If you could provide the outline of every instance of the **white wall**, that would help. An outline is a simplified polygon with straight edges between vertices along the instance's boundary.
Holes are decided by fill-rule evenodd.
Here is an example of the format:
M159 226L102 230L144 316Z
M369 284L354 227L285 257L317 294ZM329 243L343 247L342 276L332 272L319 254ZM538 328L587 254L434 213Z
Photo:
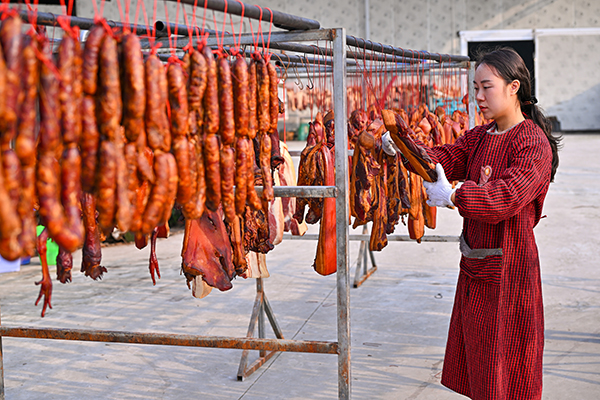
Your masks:
M454 54L461 54L459 31L567 28L600 28L600 0L260 0L258 5L284 12L318 20L323 28L345 27L349 34L404 48ZM568 37L540 37L537 62L538 70L538 99L549 115L558 116L563 128L570 130L599 129L599 117L592 109L600 98L600 77L596 67L600 62L599 36L590 36L583 39ZM78 16L93 17L94 9L90 0L77 0ZM121 20L116 0L105 2L105 18ZM170 20L175 21L176 3L168 2ZM158 0L158 19L165 19L163 0ZM154 0L144 0L151 21ZM213 29L213 13L209 11L207 15L207 28ZM222 23L222 13L216 13L219 30ZM370 17L367 25L365 9L368 4ZM178 23L184 23L183 14L180 10ZM234 17L235 29L239 27L239 17ZM192 6L184 6L191 17ZM249 32L248 19L243 30ZM144 19L140 17L137 22L144 23ZM365 30L366 25L370 27L368 34ZM136 10L131 10L131 20ZM197 24L201 24L201 12ZM254 31L258 25L253 21Z

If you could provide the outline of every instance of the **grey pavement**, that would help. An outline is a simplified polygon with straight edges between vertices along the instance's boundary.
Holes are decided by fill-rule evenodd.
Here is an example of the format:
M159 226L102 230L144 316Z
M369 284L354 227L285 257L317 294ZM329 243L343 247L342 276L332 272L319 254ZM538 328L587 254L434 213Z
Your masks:
M236 380L241 350L81 342L14 338L2 338L6 399L318 399L337 399L337 356L281 352L242 383ZM192 297L180 272L181 232L158 242L157 251L162 277L153 287L148 271L148 249L138 250L131 245L103 247L103 264L109 269L103 280L95 283L78 272L82 252L75 252L74 282L64 285L54 281L53 308L41 319L41 307L33 306L40 288L33 283L42 277L37 258L17 272L0 274L0 303L3 325L90 329L245 337L255 295L255 280L235 279L233 289L227 292L214 291L202 301ZM351 316L352 397L356 399L389 399L447 400L464 398L440 385L444 349L458 271L459 252L456 243L417 243L392 242L376 256L378 271L358 289L351 289ZM546 325L543 399L596 399L600 397L600 140L600 135L569 135L565 137L559 172L545 202L544 217L535 231L541 259ZM284 241L267 256L271 277L265 280L265 291L286 339L336 341L336 276L320 277L311 268L317 242L305 241ZM425 234L459 235L462 220L454 210L438 211L438 228ZM354 273L359 243L350 242L351 278ZM399 225L396 233L406 234L406 227ZM302 144L291 142L291 149L300 149ZM250 352L251 362L258 352ZM268 337L275 337L267 326ZM318 232L314 225L308 232Z

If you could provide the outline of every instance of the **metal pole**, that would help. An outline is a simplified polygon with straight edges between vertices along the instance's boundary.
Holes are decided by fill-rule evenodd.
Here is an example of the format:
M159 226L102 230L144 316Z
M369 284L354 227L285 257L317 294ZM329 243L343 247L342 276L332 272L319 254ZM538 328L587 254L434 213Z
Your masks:
M265 317L264 302L264 294L262 278L258 277L257 280L257 292L260 292L262 294L259 308L258 317L258 338L265 338L265 320L264 315ZM259 357L264 357L267 353L263 350L259 350Z
M469 125L469 129L473 129L475 126L475 115L477 111L475 96L474 80L475 70L475 62L470 62L468 73L468 105Z
M469 57L465 56L434 53L399 48L392 46L374 42L352 36L347 36L347 44L354 47L389 54L393 54L409 58L427 59L439 62L460 61L469 61Z
M299 30L320 29L320 24L318 21L292 15L277 11L272 11L269 9L236 1L216 0L205 0L205 2L198 2L195 0L168 0L173 2L178 1L185 4L193 5L196 3L206 5L206 8L217 11L224 11L227 7L227 14L238 15L242 15L246 18L261 20L267 22L272 22L275 27L287 30Z
M54 13L41 12L34 13L27 10L16 10L20 18L26 23L31 23L34 19L38 25L53 26L59 27L57 20L58 15L52 14ZM107 20L107 24L111 27L115 28L123 29L127 27L134 33L138 35L146 35L150 32L152 32L152 28L144 25L128 24ZM72 26L77 26L82 29L88 30L95 25L94 19L73 16L69 18L69 24ZM168 36L164 34L157 32L156 36ZM1 12L0 16L5 13Z
M336 127L335 144L335 175L337 191L336 204L337 283L338 341L338 389L339 399L351 399L350 328L350 309L348 257L349 214L348 197L348 146L346 118L347 114L346 69L346 32L344 28L336 28L334 32L333 46L334 54L334 91L333 95L334 101L334 122Z

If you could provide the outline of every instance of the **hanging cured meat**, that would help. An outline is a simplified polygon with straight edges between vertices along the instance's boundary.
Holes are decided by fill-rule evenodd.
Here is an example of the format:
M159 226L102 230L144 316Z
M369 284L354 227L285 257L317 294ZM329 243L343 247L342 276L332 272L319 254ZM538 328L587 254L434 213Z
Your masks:
M382 113L385 125L389 132L394 142L400 149L402 153L408 160L417 173L429 182L433 182L437 181L437 175L435 171L435 166L425 151L415 143L411 136L415 136L412 130L400 116L392 111L383 109Z
M336 198L324 198L323 212L320 226L316 257L313 266L316 272L322 275L328 275L336 272L337 268L336 225ZM325 174L325 185L330 186L335 186L335 178L334 163L332 155L328 147L323 145L319 151L322 156Z
M231 281L236 274L232 262L232 247L220 212L212 212L207 210L200 219L192 220L187 220L182 255L182 269L189 283L197 276L201 276L207 284L222 291L232 289Z

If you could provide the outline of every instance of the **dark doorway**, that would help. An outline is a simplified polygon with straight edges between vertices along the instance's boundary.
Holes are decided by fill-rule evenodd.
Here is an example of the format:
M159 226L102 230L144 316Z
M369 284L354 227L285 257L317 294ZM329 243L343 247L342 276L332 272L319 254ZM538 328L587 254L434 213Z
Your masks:
M536 94L535 87L534 60L534 54L535 50L534 41L530 40L524 40L522 41L499 41L477 42L468 42L468 54L471 60L475 60L478 53L482 51L489 51L499 47L509 47L514 49L523 59L531 75L532 94Z

